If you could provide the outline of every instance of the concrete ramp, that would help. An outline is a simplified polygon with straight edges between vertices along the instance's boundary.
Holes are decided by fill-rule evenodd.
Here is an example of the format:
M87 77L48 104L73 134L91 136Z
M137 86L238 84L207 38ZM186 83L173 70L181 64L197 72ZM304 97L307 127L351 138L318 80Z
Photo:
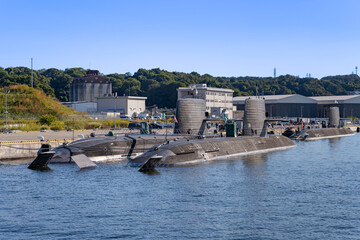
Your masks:
M38 155L35 159L28 167L29 169L36 170L47 170L49 169L48 164L55 153L54 151L48 151L50 152L45 152Z
M71 157L72 159L79 167L80 168L94 167L97 165L89 159L86 155L82 154L78 155L76 155Z
M139 170L141 172L145 172L149 171L154 170L157 164L161 161L162 157L163 156L154 156L152 157L147 161L143 164Z

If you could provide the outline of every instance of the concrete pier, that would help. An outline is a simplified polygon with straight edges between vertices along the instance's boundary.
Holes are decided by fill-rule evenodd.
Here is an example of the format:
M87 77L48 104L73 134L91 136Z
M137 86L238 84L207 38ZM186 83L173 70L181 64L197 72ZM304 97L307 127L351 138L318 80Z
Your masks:
M57 147L61 145L65 142L73 142L73 135L75 140L79 139L78 135L81 134L85 136L85 137L89 136L91 132L95 132L92 130L83 130L79 131L75 130L75 132L69 131L54 131L38 132L40 131L32 132L20 132L4 134L0 134L0 161L7 160L15 160L27 158L31 158L32 159L37 156L37 153L42 144L46 143L50 144L52 148ZM37 136L43 136L46 141L40 141Z
M52 148L58 147L67 141L72 141L72 139L61 139L63 140L35 141L16 141L4 142L0 142L0 161L3 160L16 160L26 158L33 158L37 156L37 153L40 148L42 144L46 143L51 145Z

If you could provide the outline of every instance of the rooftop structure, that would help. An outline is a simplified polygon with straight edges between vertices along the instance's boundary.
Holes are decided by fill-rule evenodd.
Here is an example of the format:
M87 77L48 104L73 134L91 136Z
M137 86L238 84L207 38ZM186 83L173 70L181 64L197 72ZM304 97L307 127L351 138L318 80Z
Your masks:
M177 89L178 93L178 99L187 98L194 98L201 99L205 100L206 104L206 112L211 116L219 117L223 115L223 112L227 114L230 119L233 115L233 90L229 89L208 87L207 84L192 84L188 87L181 87Z

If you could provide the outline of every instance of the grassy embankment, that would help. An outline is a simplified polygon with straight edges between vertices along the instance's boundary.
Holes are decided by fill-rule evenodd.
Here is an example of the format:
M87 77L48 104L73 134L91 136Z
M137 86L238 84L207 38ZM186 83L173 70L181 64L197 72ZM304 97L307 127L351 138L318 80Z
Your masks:
M5 125L5 92L10 89L10 93L7 95L8 115L8 124L10 130L33 131L38 131L42 129L62 130L63 129L83 129L106 128L110 128L114 126L114 120L92 120L90 117L83 113L78 112L61 104L58 100L48 96L41 90L31 88L25 85L12 85L14 86L0 88L0 112L1 116L0 125L1 130L3 130ZM56 117L56 120L48 124L41 124L39 120L44 115L51 115ZM115 124L119 127L127 127L129 122L126 120L117 120Z

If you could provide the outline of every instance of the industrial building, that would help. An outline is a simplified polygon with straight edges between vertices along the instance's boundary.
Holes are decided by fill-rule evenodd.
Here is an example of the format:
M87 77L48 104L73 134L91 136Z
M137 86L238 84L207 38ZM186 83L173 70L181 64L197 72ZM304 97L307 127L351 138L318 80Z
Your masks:
M145 101L148 97L128 96L113 96L97 97L97 112L116 112L126 116L132 117L136 117L141 113L145 111Z
M329 111L330 107L339 107L340 112L340 116L343 118L350 117L360 117L360 95L342 95L340 96L321 96L309 97L317 102L317 116L320 117L328 117L329 115Z
M291 95L269 95L261 96L265 101L265 106L266 116L272 118L281 118L286 117L293 118L291 117L312 118L317 118L317 101L313 99L297 94L293 94ZM249 96L243 96L241 97L234 97L233 103L236 108L236 112L237 118L241 118L245 109L245 100L249 98ZM255 98L255 96L251 96L251 98Z
M118 93L112 94L112 85L107 77L101 76L98 70L88 70L85 76L83 77L74 78L74 80L70 87L70 102L62 103L65 105L73 108L78 111L90 114L95 118L100 119L122 115L122 116L135 117L146 110L145 103L146 97L128 96L117 96Z
M102 97L108 95L112 96L112 85L109 81L107 77L101 76L98 70L87 70L85 77L79 77L75 78L71 84L69 94L69 98L70 102L95 102L97 97Z
M192 98L201 99L205 100L206 104L206 111L209 116L221 117L225 112L229 118L233 118L233 90L229 89L218 88L208 87L207 84L192 84L188 87L181 87L177 89L178 93L178 99L187 98Z

